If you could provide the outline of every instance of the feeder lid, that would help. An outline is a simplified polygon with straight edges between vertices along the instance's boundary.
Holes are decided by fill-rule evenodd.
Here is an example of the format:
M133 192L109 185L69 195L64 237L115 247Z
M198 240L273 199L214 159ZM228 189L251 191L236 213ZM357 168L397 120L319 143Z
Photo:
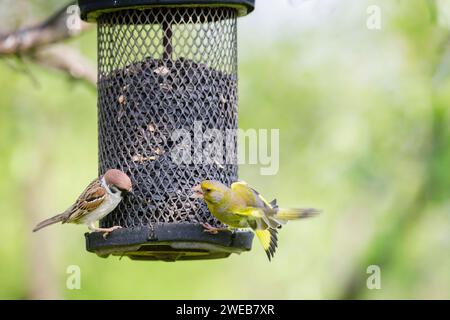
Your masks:
M255 0L78 0L82 19L89 22L95 22L101 13L125 9L137 8L141 9L151 7L163 6L170 7L184 6L191 7L235 7L238 11L238 16L245 16L254 10Z

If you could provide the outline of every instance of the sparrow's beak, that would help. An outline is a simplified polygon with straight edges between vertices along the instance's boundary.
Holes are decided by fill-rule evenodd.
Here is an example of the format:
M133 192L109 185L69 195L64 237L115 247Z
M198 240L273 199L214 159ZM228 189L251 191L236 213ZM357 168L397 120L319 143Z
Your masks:
M198 198L203 199L203 192L201 188L201 187L200 183L199 185L195 186L191 189L193 193L192 194L190 197L195 199Z

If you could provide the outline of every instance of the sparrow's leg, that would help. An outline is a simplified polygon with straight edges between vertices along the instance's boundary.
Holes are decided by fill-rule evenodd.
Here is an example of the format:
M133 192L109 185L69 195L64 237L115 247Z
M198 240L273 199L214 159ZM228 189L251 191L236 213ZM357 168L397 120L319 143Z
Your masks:
M204 229L204 233L205 232L212 234L218 234L219 231L230 231L226 228L217 228L212 226L208 223L203 223L201 224Z
M103 238L106 239L109 234L115 230L123 228L120 226L114 226L110 228L102 228L96 227L94 222L90 224L89 223L88 229L95 232L103 232Z

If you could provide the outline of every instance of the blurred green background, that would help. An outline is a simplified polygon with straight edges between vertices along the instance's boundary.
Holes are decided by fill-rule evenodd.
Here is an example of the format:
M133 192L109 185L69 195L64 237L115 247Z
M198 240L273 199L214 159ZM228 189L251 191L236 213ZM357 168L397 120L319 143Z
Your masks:
M135 262L125 258L102 259L85 251L84 227L69 225L53 227L35 234L30 231L37 221L64 210L97 173L97 146L96 91L93 86L31 61L25 56L0 56L0 212L2 221L0 225L0 299L60 298L65 299L325 299L333 298L388 299L450 298L450 9L448 1L406 0L333 0L258 0L255 13L239 21L240 108L239 119L241 128L280 128L280 169L276 176L260 176L258 166L243 165L240 170L240 178L249 182L268 198L276 197L283 206L314 206L324 209L320 218L288 224L280 233L279 250L270 264L256 241L252 251L223 260L191 262ZM0 34L43 20L61 6L61 1L7 1L0 2ZM77 49L96 65L96 32L93 28L65 44ZM81 268L81 290L66 289L67 269L72 264ZM368 5L377 5L381 10L381 30L371 30L366 27ZM381 290L369 290L366 285L368 265L381 267Z

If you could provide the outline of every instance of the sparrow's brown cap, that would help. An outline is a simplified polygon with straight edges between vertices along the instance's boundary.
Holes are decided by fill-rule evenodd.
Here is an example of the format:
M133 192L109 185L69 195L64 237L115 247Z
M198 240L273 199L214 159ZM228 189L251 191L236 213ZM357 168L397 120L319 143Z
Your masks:
M117 169L110 169L105 173L104 177L106 184L111 185L115 185L118 189L123 190L128 192L132 192L132 184L130 179L126 174L121 171Z

